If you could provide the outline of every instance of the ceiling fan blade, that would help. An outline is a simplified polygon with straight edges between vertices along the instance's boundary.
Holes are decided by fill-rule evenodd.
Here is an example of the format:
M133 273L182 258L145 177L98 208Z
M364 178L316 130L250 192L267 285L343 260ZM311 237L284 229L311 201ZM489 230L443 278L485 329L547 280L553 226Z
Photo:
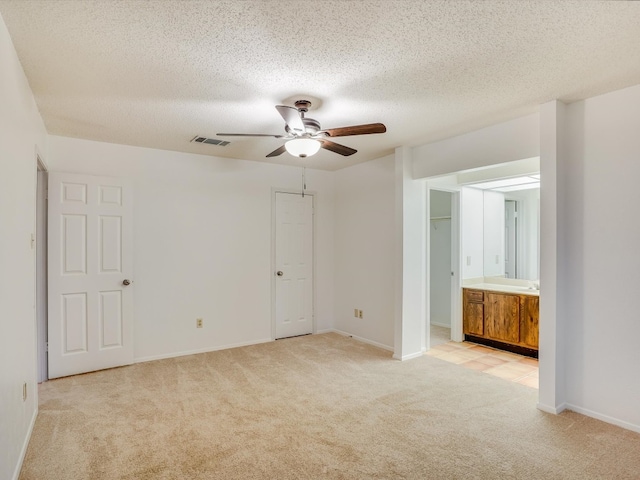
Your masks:
M269 157L273 157L278 156L285 152L286 150L285 146L283 144L282 146L265 156L268 158Z
M297 108L281 105L277 105L276 108L292 132L297 135L301 135L305 133L306 129L301 117L300 113Z
M323 130L327 135L331 137L350 136L355 135L374 134L385 133L386 129L385 125L381 123L375 123L371 124L359 125Z
M356 153L358 151L352 148L339 144L326 140L320 140L322 148L326 149L344 156L349 156Z
M285 136L283 135L259 134L254 134L232 133L217 133L216 136L229 136L250 137L267 137L278 138L282 138Z

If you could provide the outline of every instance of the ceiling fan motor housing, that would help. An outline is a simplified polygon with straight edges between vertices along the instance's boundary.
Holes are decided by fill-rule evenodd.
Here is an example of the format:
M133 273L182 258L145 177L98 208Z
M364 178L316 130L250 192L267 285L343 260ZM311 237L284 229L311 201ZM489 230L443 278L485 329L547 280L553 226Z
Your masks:
M321 130L320 124L317 120L310 118L303 118L303 124L304 122L306 132L311 135L314 135Z
M311 118L302 118L302 121L305 127L305 133L312 136L317 134L321 129L320 123L316 120ZM288 125L285 125L285 131L288 133L292 133L292 131Z

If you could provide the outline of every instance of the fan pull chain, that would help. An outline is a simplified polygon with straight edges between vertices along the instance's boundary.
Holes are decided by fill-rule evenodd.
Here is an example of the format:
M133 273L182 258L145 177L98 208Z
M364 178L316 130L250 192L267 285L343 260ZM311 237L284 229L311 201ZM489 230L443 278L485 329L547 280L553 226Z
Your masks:
M302 196L304 199L306 187L306 175L305 177L306 172L306 168L304 167L302 167Z

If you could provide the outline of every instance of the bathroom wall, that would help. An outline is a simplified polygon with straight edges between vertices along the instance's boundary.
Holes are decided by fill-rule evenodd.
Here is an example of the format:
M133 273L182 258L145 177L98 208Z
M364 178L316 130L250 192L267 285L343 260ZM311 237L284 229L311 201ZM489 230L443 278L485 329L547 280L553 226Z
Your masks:
M460 194L461 198L461 230L462 252L462 279L484 277L484 229L483 220L484 216L483 207L483 191L478 189L463 187Z

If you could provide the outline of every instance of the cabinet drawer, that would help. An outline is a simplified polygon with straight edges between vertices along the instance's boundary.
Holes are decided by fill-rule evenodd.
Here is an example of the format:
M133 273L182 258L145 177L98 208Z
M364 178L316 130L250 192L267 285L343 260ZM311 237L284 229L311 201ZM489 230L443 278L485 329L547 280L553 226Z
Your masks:
M482 303L484 300L484 291L466 290L466 300L470 302L477 303Z

